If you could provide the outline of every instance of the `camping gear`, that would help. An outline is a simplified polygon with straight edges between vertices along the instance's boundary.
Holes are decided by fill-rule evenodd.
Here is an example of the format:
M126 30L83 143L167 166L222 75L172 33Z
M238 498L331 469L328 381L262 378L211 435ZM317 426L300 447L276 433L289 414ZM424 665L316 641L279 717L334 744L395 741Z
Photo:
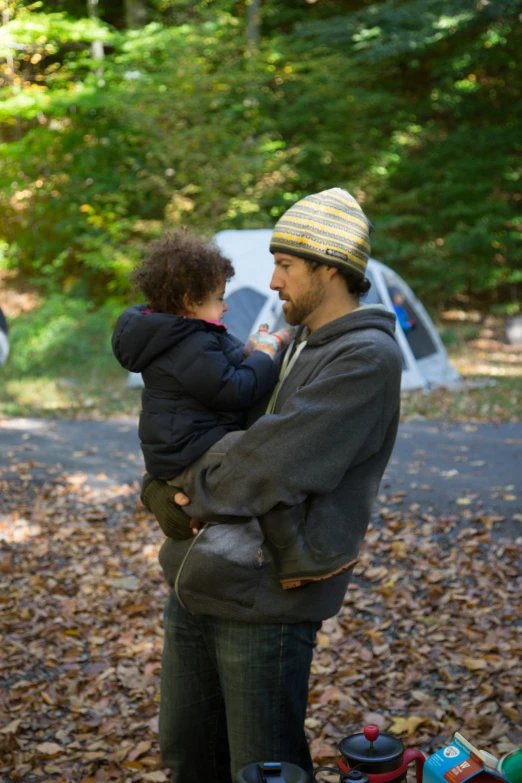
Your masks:
M401 741L391 735L381 732L376 725L367 725L362 733L351 735L341 741L339 747L343 759L339 764L341 772L345 773L353 769L368 775L369 783L399 783L405 780L408 766L414 760L416 764L416 783L422 783L422 771L425 760L424 756L420 751L412 749L405 749Z
M257 330L260 324L267 323L270 332L285 326L282 304L277 292L269 289L274 267L274 260L269 248L272 233L271 229L252 230L225 230L215 234L215 240L221 250L233 263L236 273L226 287L226 302L229 308L223 319L233 335L246 342L250 334ZM450 365L445 348L431 319L424 307L401 277L387 266L370 258L365 275L373 284L368 294L361 298L361 304L382 305L391 312L395 312L390 291L400 292L404 299L404 308L410 321L414 323L414 327L405 332L398 323L396 329L396 338L403 356L402 390L429 389L439 386L457 388L462 385L461 377ZM140 374L129 373L127 387L144 386Z
M285 762L259 762L247 766L240 771L237 778L237 783L310 783L310 779L306 772L299 767L293 764Z
M522 783L522 748L520 748L507 753L501 758L497 767L497 771L507 779L511 783Z
M369 783L369 777L364 773L358 770L351 770L345 774L341 773L340 783Z
M476 748L461 735L456 733L451 744L439 750L425 761L423 772L423 783L465 783L469 781L473 783L497 783L505 780L498 770L492 769L486 762L482 755L484 752Z
M343 772L337 769L331 767L323 766L314 770L314 775L317 775L323 771L339 775L339 779L338 783L369 783L369 776L357 770L350 770L347 772ZM313 783L321 783L321 779L317 776Z
M458 741L458 742L481 759L487 766L493 769L496 769L499 762L498 758L489 752L479 749L467 740L463 735L456 731L453 738Z
M311 780L305 771L295 765L285 762L261 762L249 765L241 770L237 778L237 783L311 783ZM339 779L339 783L369 783L369 779L367 775L357 770L351 770L347 773L343 773L333 768L327 767L321 767L315 771L316 774L322 770L333 772L340 775ZM314 783L320 783L319 779L316 781L314 776Z

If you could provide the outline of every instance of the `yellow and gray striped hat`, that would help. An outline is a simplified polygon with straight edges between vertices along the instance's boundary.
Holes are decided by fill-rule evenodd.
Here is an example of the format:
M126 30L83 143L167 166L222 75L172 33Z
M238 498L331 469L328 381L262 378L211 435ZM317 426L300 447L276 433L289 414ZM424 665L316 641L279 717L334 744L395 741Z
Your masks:
M333 188L306 197L296 203L280 218L275 227L270 245L270 253L279 252L349 270L364 277L370 251L370 235L372 225L353 196L342 188Z

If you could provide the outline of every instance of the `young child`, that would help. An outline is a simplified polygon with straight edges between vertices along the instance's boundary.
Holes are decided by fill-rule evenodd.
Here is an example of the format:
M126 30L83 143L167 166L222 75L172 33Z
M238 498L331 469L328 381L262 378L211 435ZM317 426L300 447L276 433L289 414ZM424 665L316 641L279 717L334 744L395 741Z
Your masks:
M265 327L251 337L246 346L227 331L221 319L228 308L224 301L225 284L234 274L233 266L215 245L185 231L169 235L152 244L150 256L135 269L131 280L144 296L147 304L129 307L119 316L112 339L114 355L125 369L142 374L144 385L139 423L139 435L147 473L143 483L142 500L150 511L152 504L165 533L174 539L191 537L189 526L182 529L167 517L173 501L163 501L161 516L154 500L161 492L159 481L180 485L183 472L226 435L243 430L247 411L254 403L272 391L278 380L279 366L276 355L292 340L293 330L287 328L270 335Z

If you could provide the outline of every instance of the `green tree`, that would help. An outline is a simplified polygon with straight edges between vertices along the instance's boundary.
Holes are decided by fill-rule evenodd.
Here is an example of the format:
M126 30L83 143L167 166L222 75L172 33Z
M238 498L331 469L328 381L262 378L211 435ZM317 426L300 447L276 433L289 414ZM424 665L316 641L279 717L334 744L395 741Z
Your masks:
M127 28L132 29L138 29L146 23L148 15L148 11L145 2L142 0L125 0L125 19Z
M262 6L243 0L118 0L98 3L99 15L87 15L87 0L67 0L31 5L13 0L0 0L9 13L0 29L0 208L3 214L0 238L7 263L44 285L98 301L125 294L128 272L150 238L170 226L188 224L211 233L223 228L269 226L292 202L312 191L341 184L357 195L375 225L374 254L404 273L431 301L468 297L489 305L517 306L522 278L521 155L522 89L518 57L522 41L521 0L347 0L288 1L263 0ZM248 17L261 7L261 24L256 24L255 45L247 46ZM91 48L96 40L104 46L103 74ZM130 13L131 8L146 10L150 21L146 26Z

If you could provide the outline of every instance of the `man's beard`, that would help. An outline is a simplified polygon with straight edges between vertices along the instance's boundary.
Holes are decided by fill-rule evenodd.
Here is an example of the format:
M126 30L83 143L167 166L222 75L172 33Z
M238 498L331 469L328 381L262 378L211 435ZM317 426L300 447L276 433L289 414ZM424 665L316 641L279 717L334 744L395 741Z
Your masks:
M324 299L325 292L325 288L323 284L319 284L316 286L311 285L308 291L294 300L287 302L287 307L284 311L284 316L287 323L293 326L303 325L306 319L311 313L317 309Z

